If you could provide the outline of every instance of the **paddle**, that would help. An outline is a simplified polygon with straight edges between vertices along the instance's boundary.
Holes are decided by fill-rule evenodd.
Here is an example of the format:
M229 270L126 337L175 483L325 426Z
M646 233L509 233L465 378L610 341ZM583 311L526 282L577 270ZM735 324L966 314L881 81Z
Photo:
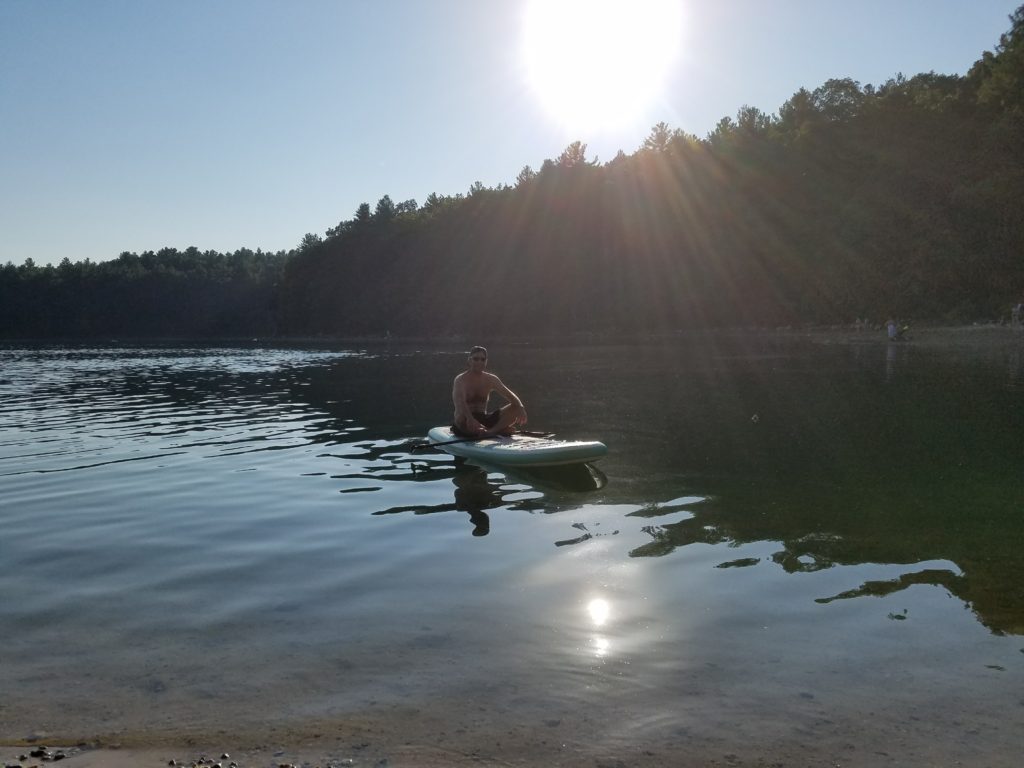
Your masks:
M416 450L424 448L441 446L454 444L458 443L473 442L484 439L496 437L493 435L481 435L477 436L461 438L438 442L430 442L420 443L412 447L412 450Z
M475 442L484 439L502 437L501 435L479 435L475 436L465 437L439 442L421 442L410 447L412 451L460 443L471 442ZM553 433L530 431L518 431L509 437L516 435L535 437L551 437Z

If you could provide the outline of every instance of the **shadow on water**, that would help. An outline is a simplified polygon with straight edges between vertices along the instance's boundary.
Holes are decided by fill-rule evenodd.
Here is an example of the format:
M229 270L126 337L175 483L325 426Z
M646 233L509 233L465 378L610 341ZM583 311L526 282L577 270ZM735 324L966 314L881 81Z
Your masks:
M468 514L474 536L486 536L490 530L490 519L485 510L493 509L505 505L501 484L490 480L486 472L478 467L465 466L449 470L442 470L426 467L419 472L429 474L436 480L440 471L450 477L453 485L453 501L436 504L418 504L392 507L375 511L372 515L389 515L405 513L423 515L454 511L460 511Z
M581 494L601 490L607 485L608 479L597 466L587 463L560 466L525 468L492 467L482 463L478 467L488 471L504 475L510 481L525 484L538 490L571 494ZM466 466L473 466L472 462L466 462Z
M490 519L486 511L500 508L536 512L553 512L551 503L545 499L543 491L576 494L581 494L603 488L608 479L595 467L589 464L516 470L480 466L457 458L453 465L446 463L441 465L410 462L411 471L421 479L436 480L441 477L450 477L453 487L453 501L437 504L421 504L392 507L375 511L372 515L387 515L405 513L421 515L453 511L468 513L474 536L486 536L490 531Z

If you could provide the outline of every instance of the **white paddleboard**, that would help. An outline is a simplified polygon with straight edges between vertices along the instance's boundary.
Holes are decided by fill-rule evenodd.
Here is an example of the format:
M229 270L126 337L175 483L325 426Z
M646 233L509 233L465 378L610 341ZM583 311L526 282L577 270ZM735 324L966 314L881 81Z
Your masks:
M454 434L449 426L440 426L429 430L428 437L431 444L436 444L438 449L459 457L474 459L497 466L538 467L585 463L595 461L607 454L607 447L599 441L568 441L551 438L526 435L498 436L475 440L462 440L459 435Z

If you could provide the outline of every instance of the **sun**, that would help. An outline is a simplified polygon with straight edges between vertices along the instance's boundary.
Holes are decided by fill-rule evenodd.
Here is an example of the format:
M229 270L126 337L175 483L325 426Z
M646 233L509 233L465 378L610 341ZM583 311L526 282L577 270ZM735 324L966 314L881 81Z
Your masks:
M524 58L530 85L551 117L566 127L576 129L601 129L618 127L635 119L657 96L678 52L682 28L681 0L529 0L525 9L523 34Z

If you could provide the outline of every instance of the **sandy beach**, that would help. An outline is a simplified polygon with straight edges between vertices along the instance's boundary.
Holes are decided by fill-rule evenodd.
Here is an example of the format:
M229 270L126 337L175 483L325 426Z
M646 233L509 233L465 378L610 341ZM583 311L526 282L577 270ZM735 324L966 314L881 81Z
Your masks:
M966 713L936 700L932 708L905 710L897 701L832 712L824 705L815 705L816 714L754 712L746 704L710 697L705 711L696 711L694 702L680 703L684 723L697 716L707 721L681 730L671 744L659 739L624 744L613 736L614 724L606 730L581 713L580 722L546 722L531 728L485 714L475 724L444 719L443 713L399 713L375 720L310 723L298 730L272 729L265 735L207 734L194 737L124 734L122 740L66 745L38 740L0 748L0 767L41 768L56 762L69 768L159 768L163 766L202 768L434 768L474 766L559 766L563 768L612 768L670 766L685 768L789 768L981 766L1008 768L1019 765L1021 741L1015 725L1022 714L996 711ZM630 712L622 712L622 721L629 721Z

